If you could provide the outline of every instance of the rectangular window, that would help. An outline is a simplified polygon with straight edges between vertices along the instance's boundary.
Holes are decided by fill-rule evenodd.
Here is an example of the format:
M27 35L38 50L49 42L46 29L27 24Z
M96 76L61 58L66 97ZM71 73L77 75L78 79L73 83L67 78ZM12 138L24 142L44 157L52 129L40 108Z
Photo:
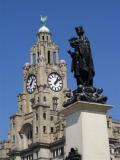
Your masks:
M46 134L47 132L47 127L45 126L43 126L43 133Z
M40 101L40 98L38 96L37 98L37 103L41 102Z
M46 120L46 113L43 113L43 119Z
M110 128L110 124L108 120L107 123L107 127Z
M50 120L53 121L54 117L53 119L53 116L50 116Z
M51 133L55 132L54 131L54 128L52 126L51 128Z
M44 36L42 36L42 40L44 41Z
M43 100L45 103L46 101L46 97L44 95Z
M53 97L52 101L53 107L54 112L57 108L58 104L58 98L57 97Z
M36 128L36 134L38 134L38 125Z

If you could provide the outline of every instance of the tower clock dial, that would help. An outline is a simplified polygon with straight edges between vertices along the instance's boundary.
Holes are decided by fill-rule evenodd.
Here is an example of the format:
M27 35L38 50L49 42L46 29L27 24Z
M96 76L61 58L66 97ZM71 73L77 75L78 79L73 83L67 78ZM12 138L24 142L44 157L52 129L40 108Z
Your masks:
M61 77L58 73L54 72L52 73L50 73L48 77L48 84L51 90L56 91L54 92L59 92L63 87L63 81Z
M27 92L30 94L32 94L35 90L37 86L37 80L35 75L33 74L32 74L28 76L26 86Z

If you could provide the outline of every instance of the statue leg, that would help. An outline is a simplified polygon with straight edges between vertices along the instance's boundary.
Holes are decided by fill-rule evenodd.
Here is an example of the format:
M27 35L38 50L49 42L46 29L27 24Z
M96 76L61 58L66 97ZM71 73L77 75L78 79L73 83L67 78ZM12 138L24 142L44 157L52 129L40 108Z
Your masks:
M88 86L88 72L84 71L86 70L82 70L81 69L80 74L82 85L87 86Z
M77 86L81 85L82 84L80 78L81 77L77 77L76 81L77 79Z

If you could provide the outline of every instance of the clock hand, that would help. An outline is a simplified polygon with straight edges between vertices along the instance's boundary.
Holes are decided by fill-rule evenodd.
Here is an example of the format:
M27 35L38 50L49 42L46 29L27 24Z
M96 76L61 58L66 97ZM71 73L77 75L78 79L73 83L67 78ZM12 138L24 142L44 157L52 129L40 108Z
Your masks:
M34 90L35 86L35 83L34 80L31 86L31 88L33 88Z
M31 86L33 82L33 78L30 83L30 87Z
M62 79L57 77L56 82L55 80L54 85L55 85Z
M56 85L59 80L57 76L56 82L55 80L54 85Z

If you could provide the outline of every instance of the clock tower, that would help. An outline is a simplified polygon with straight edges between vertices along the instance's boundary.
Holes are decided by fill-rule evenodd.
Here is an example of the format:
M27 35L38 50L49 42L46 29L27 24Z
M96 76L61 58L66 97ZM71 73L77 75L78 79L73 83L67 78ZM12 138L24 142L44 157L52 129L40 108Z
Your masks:
M35 104L38 101L43 104L45 103L49 105L51 110L60 110L62 106L64 99L64 92L67 88L66 77L66 64L64 60L59 60L59 49L57 45L52 41L51 33L49 29L43 23L43 26L38 30L37 37L37 41L30 50L30 63L26 63L24 67L24 92L26 99L26 108L24 105L24 113L28 113L32 111L32 104L34 100ZM57 102L57 106L55 108L53 104L55 100Z
M64 122L63 118L59 113L63 106L63 102L65 101L65 94L67 89L66 70L66 64L65 60L59 60L59 49L57 45L53 42L50 30L46 27L45 23L46 17L41 17L42 25L38 31L36 35L37 36L37 40L30 50L30 63L26 63L23 68L23 75L24 83L23 92L18 94L18 111L15 115L11 116L11 120L10 139L11 150L9 154L11 158L14 158L15 160L28 159L32 160L33 159L49 159L55 156L55 146L52 147L52 144L58 142L57 150L59 150L59 154L63 155L64 149L64 142L59 142L64 139Z

